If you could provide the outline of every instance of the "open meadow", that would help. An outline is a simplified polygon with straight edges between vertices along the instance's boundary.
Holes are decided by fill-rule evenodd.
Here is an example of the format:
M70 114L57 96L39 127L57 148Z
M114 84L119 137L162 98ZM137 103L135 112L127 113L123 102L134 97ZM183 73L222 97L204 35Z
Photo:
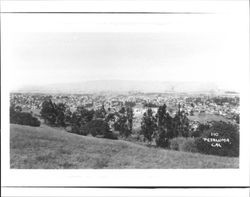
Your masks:
M10 127L10 167L13 169L105 169L103 168L114 169L173 169L214 168L239 168L239 158L233 157L224 157L194 153L190 153L163 149L161 148L148 147L121 140L113 140L96 138L88 136L82 136L66 132L64 129L50 127L42 124L40 127L34 127L11 124Z

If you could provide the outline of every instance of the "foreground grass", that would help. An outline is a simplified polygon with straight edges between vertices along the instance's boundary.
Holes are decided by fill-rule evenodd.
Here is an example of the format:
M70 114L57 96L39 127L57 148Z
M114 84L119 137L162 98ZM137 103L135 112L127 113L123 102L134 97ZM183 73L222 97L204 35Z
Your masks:
M95 169L110 168L116 169L125 168L160 168L164 169L171 168L238 168L238 158L222 157L208 155L204 155L196 153L188 153L156 148L151 148L124 141L116 140L101 139L90 137L81 136L65 132L64 130L50 127L43 125L37 128L33 127L17 125L10 125L10 162L11 168L32 169L30 168L39 169L82 169L91 168Z

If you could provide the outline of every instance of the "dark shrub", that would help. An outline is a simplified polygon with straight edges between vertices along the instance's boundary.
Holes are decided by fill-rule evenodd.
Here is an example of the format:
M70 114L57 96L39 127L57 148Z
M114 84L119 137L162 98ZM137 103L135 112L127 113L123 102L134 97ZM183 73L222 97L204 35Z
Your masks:
M169 147L170 149L175 150L187 152L198 152L198 150L196 146L196 143L195 138L190 137L186 138L182 137L178 137L171 139L169 145L170 143Z
M111 139L115 140L118 139L118 135L110 131L111 132L106 133L104 136L104 138Z
M238 125L230 124L232 123L225 122L219 121L221 122L213 122L211 128L203 132L202 136L196 139L195 143L200 153L210 154L222 156L231 156L235 157L239 156L239 129Z
M197 129L196 130L191 132L191 137L198 137L202 136L202 135L204 131L209 129L211 127L210 123L205 123L203 124L199 124Z
M71 127L71 130L69 132L77 134L86 136L86 135L90 134L88 132L88 130L86 130L85 126L79 126L75 124L74 123Z
M100 135L104 135L109 132L109 126L105 121L101 120L93 120L85 124L82 128L83 132L88 133L86 134L91 134L93 136Z
M70 125L72 129L71 132L78 134L85 135L89 134L88 133L85 128L85 125L92 120L94 115L94 111L92 110L88 110L83 107L84 106L79 106L73 113L69 112L67 116L68 116L67 118L69 121Z
M65 122L66 116L65 118L66 105L63 103L57 103L59 104L54 103L49 99L50 100L45 100L42 104L42 108L40 112L41 116L45 121L45 123L50 125L53 126L60 126L64 127L66 126Z
M22 112L22 110L17 107L17 109L15 106L11 106L10 109L10 123L23 125L27 125L37 127L39 127L41 123L40 122L36 117L33 117L31 113L26 112Z
M109 126L108 123L103 120L99 119L95 119L97 120L92 120L84 125L79 127L76 126L72 127L72 132L82 135L86 135L90 134L95 137L101 137L111 139L119 139L116 137L118 136L114 134L109 130Z
M170 146L169 144L169 146L171 150L180 150L181 145L183 144L186 139L183 137L177 137L172 139L169 141Z
M168 138L166 129L163 128L159 128L157 132L156 133L155 141L157 146L159 147L163 147L164 148L169 146L169 140Z
M69 128L68 132L79 134L80 130L79 132L80 128L80 127L76 125L72 125L70 129Z
M187 138L182 142L184 143L180 144L180 150L186 152L198 152L198 150L195 142L195 138Z

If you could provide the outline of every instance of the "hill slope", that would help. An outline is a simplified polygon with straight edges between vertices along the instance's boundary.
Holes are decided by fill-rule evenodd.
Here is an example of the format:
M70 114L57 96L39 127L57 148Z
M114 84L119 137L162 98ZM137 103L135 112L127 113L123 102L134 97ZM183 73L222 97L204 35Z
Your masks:
M81 136L65 132L64 130L50 127L43 125L39 128L17 125L10 125L10 162L11 168L16 168L29 169L33 168L38 169L48 169L67 168L76 169L95 168L99 169L104 168L111 168L115 169L124 168L204 168L238 168L239 158L231 158L189 153L153 148L143 146L124 141L116 140L101 139L90 137Z

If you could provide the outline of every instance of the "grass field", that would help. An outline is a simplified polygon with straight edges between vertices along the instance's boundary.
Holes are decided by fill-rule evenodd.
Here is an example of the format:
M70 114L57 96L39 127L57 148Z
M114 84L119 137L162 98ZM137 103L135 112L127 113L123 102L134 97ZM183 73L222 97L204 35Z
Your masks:
M91 137L81 136L65 132L63 129L53 128L43 125L40 127L31 127L11 124L10 127L10 167L17 169L90 169L88 168L98 169L109 168L113 169L128 168L132 169L136 168L160 168L164 169L171 168L238 168L239 158L222 157L192 153L181 152L150 147L134 144L130 142L115 140L102 139Z

